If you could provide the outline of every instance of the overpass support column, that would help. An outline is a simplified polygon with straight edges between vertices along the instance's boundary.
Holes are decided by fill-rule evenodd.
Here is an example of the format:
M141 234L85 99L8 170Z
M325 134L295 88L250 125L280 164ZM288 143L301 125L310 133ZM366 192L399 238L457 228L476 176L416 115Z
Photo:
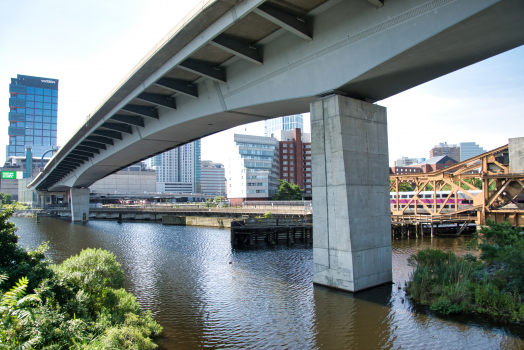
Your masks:
M314 283L354 292L392 281L391 218L389 200L389 173L386 107L336 95L311 103L312 161L313 224L314 230Z
M71 210L71 215L72 221L82 221L85 213L86 220L89 220L89 211L90 189L88 188L70 188Z

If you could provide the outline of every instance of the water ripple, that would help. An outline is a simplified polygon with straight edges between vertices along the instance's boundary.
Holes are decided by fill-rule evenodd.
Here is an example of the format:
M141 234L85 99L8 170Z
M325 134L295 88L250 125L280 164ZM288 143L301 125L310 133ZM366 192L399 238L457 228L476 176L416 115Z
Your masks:
M522 327L511 327L469 317L439 318L422 308L412 305L402 289L412 270L407 264L408 257L421 248L432 247L455 251L460 255L466 239L429 238L393 240L393 268L394 284L355 294L340 292L321 287L312 287L312 248L306 245L266 247L264 243L259 243L255 249L232 249L229 240L229 231L209 228L167 226L151 223L118 223L107 221L92 221L84 225L44 217L38 225L28 218L12 218L19 228L20 241L23 246L34 247L43 241L50 241L49 256L58 263L87 247L108 249L115 253L126 274L126 289L135 294L144 309L149 309L164 328L161 349L385 349L515 349L524 347Z

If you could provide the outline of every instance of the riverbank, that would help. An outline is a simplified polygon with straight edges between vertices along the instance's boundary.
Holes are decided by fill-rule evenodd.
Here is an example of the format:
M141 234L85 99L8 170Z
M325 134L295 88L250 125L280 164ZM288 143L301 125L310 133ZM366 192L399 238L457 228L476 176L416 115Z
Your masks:
M142 311L135 297L124 289L124 273L114 254L102 249L86 249L56 265L51 265L45 254L47 243L43 243L33 250L24 250L19 246L16 226L8 220L12 212L6 211L0 214L0 241L1 245L0 270L0 343L4 347L14 349L48 349L53 348L81 349L85 350L107 348L152 350L158 347L151 339L161 333L162 327L153 320L151 312Z
M456 313L483 314L498 320L514 322L524 322L524 272L522 268L524 264L524 234L521 227L514 228L508 223L495 224L492 220L489 224L478 231L468 245L472 249L479 252L479 257L470 254L460 258L450 251L446 252L436 249L427 249L419 251L410 257L409 262L416 266L406 287L406 291L414 302L428 306L432 311L446 315Z

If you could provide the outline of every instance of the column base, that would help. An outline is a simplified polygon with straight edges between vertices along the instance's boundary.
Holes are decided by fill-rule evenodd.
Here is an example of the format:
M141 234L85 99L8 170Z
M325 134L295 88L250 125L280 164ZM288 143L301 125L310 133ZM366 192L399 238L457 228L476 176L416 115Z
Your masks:
M71 208L71 220L75 222L76 221L89 221L89 211L90 189L88 188L70 188Z

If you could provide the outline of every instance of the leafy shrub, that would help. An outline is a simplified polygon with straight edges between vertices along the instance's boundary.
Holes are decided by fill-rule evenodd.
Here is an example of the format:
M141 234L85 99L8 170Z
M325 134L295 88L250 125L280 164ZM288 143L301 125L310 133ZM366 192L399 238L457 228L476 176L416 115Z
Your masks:
M7 348L62 349L152 349L157 347L150 337L158 336L163 329L153 320L151 312L142 312L135 296L123 290L124 274L113 253L99 249L87 249L58 265L51 266L45 261L44 246L33 252L27 252L17 245L18 238L14 233L16 229L13 224L7 221L9 214L0 213L0 249L5 253L0 258L0 268L4 275L0 275L0 282L8 283L21 273L27 272L30 278L23 277L8 291L0 294L0 313L2 325L0 329L0 345ZM31 277L39 283L34 290L35 294L25 295L31 284ZM17 261L22 267L13 266Z
M512 228L508 222L496 224L492 221L488 221L488 225L477 232L474 239L468 243L468 247L480 250L480 261L470 254L463 258L457 257L451 252L447 252L431 249L424 249L411 256L408 261L416 267L406 287L407 292L414 301L428 306L433 311L444 314L463 312L471 312L484 313L503 320L524 321L524 306L520 297L524 292L524 236L520 228Z
M32 290L44 279L50 277L52 273L48 268L49 262L45 260L45 252L47 248L47 243L44 243L37 248L29 251L22 249L18 244L19 237L15 234L17 229L13 223L8 221L12 213L11 209L0 212L0 274L7 276L7 280L0 287L14 285L21 277L28 277L28 289Z

